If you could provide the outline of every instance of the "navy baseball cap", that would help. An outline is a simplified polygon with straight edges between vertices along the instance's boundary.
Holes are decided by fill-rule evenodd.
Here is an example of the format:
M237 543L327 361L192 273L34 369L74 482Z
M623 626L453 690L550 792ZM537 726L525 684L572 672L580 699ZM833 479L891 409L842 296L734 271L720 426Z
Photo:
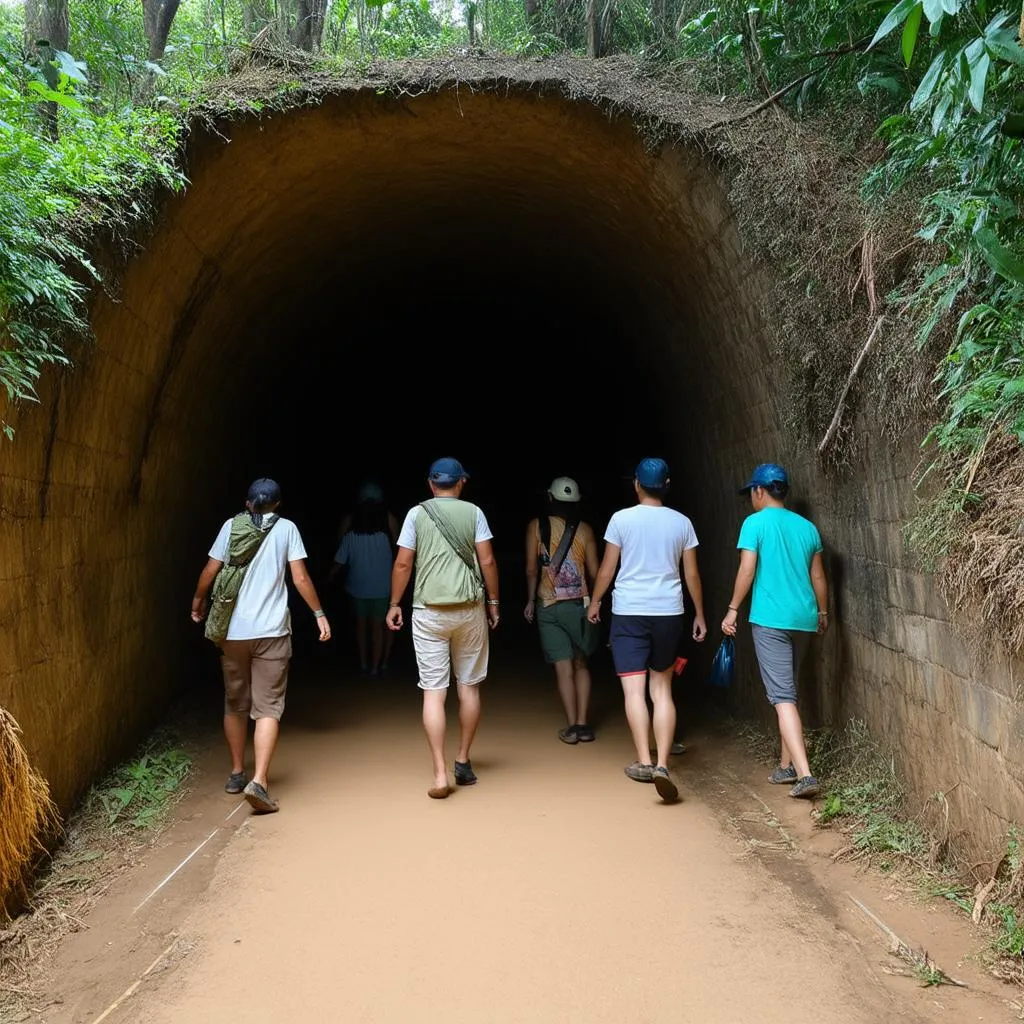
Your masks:
M781 484L788 485L789 481L788 475L785 469L779 465L771 463L766 463L757 466L751 475L750 480L738 493L746 494L756 487L768 487L774 484Z
M428 478L431 482L444 486L454 485L460 480L469 478L468 474L457 459L449 457L437 459L430 467Z
M669 478L669 465L661 458L645 458L640 462L635 471L634 476L636 480L642 487L660 489L665 487Z
M248 491L247 500L255 506L265 506L281 501L281 489L275 481L269 478L260 478L253 482Z

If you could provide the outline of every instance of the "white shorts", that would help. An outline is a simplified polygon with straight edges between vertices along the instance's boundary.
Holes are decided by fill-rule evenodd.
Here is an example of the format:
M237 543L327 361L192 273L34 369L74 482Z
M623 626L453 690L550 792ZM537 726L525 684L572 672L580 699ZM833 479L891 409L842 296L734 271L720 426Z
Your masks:
M482 682L487 675L489 645L489 631L483 603L445 608L437 606L412 609L412 636L420 677L418 686L425 690L447 689L453 670L457 683L471 685Z

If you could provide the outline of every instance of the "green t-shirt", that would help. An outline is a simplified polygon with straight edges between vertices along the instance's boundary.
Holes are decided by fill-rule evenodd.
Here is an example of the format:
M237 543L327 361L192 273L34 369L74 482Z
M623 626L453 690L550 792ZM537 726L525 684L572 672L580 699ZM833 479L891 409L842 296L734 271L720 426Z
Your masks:
M737 549L754 551L757 555L750 616L751 623L770 628L816 632L818 624L818 610L810 575L810 567L815 554L823 551L818 529L807 519L785 508L768 507L747 517L740 530Z

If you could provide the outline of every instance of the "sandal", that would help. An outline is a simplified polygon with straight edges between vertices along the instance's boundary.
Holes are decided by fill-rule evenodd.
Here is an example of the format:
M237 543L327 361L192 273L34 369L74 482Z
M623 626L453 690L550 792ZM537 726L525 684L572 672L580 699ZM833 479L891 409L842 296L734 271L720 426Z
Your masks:
M427 792L428 797L432 799L444 799L448 797L452 791L452 789L449 785L444 787L432 787Z

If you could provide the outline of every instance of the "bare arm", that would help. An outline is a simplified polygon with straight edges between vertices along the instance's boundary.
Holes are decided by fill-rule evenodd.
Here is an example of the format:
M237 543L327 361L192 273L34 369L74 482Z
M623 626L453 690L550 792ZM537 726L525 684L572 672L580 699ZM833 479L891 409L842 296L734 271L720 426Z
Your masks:
M415 554L415 550L399 546L392 570L391 593L390 605L393 610L399 606L412 576ZM399 620L400 625L392 628L399 628L401 624Z
M812 585L815 595L818 611L818 632L823 633L827 628L828 620L827 616L828 600L828 582L825 574L823 557L820 552L815 554L812 560L810 572Z
M724 633L731 636L736 634L736 623L739 609L751 590L755 574L757 562L757 552L752 550L742 550L740 556L740 562L735 581L733 593L727 614L723 620L721 629Z
M599 558L596 537L592 528L586 524L585 543L585 570L588 582L592 591L595 584L599 569Z
M303 558L289 561L289 567L293 584L298 592L315 616L320 632L320 640L326 640L330 638L330 626L321 606L319 598Z
M534 612L538 582L538 520L532 520L527 527L525 545L526 578L527 584L527 602L524 614L527 621L532 623L534 616Z
M601 562L594 584L594 588L588 613L588 619L592 622L599 621L600 604L611 585L617 569L621 550L619 546L609 542L606 546L604 556Z
M694 639L699 642L705 638L707 631L704 614L702 584L699 572L696 547L683 551L683 570L686 586L694 605L695 617L693 632Z
M492 544L490 540L477 542L475 546L479 563L484 579L487 602L487 616L492 629L497 626L499 618L499 584L497 563L494 557Z
M207 612L208 598L210 590L216 577L224 563L216 559L210 558L204 567L199 577L192 602L191 615L192 620L197 623L203 621Z

